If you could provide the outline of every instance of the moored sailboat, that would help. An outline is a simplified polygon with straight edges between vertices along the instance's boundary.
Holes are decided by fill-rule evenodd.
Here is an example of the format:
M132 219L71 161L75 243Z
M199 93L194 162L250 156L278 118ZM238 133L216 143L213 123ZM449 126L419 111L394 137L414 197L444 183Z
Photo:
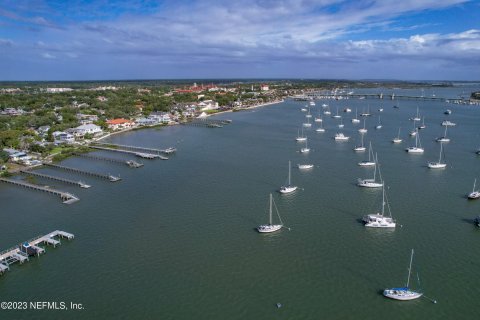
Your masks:
M407 282L405 287L385 289L383 293L384 296L392 299L404 301L411 300L419 298L423 295L423 293L412 290L409 288L411 272L414 252L413 248L411 252L410 265L409 263Z
M268 224L264 224L257 227L257 231L260 233L269 233L274 232L279 230L284 226L277 208L274 202L272 194L270 192L269 203L269 222ZM272 217L272 207L275 206L275 209L277 213L277 215L280 221L280 224L273 224Z
M441 143L440 146L440 153L438 162L429 162L428 164L428 168L433 169L442 169L446 168L446 163L441 163L442 157L443 143Z
M289 168L288 175L287 184L281 187L279 190L280 193L285 194L290 193L296 191L298 187L291 184L291 163L289 160Z
M396 228L396 221L392 218L390 208L387 201L388 201L385 192L385 183L382 187L382 207L380 213L365 215L362 220L365 224L365 227L384 228ZM389 212L389 216L385 216L385 205L387 205L387 211Z

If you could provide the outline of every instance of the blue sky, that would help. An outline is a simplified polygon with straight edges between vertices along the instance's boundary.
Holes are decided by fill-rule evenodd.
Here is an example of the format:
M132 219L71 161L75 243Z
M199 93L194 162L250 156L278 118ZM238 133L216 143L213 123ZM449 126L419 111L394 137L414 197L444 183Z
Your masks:
M136 0L127 1L47 0L0 0L0 80L73 80L195 78L306 78L435 80L480 80L480 1L456 0L242 0L234 1L206 0L198 1L166 0L162 1Z

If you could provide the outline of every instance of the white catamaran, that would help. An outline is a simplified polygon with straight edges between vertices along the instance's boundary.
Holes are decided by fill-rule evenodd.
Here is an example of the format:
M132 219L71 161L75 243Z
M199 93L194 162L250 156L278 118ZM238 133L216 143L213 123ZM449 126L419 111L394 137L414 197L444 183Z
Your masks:
M412 146L406 149L405 150L409 153L415 153L417 154L424 153L424 149L421 146L419 135L418 131L417 130L415 137L416 142L414 147Z
M408 270L408 275L407 282L405 287L386 289L384 290L383 295L388 298L405 301L408 300L413 300L419 298L424 294L413 290L409 288L411 272L412 265L413 259L414 251L412 248L410 262Z
M380 213L372 214L367 215L363 217L363 221L366 227L381 228L396 228L396 221L392 218L390 208L387 201L388 201L385 192L385 183L382 188L383 189L382 200L382 208ZM385 216L385 205L387 205L387 209L390 216Z
M268 224L264 224L257 227L257 231L261 233L269 233L274 232L279 230L284 226L277 208L274 202L272 194L270 192L269 203L269 222ZM277 213L277 215L280 221L280 224L273 224L272 219L272 207L274 206Z
M296 191L298 187L296 186L291 185L291 161L289 161L289 167L287 184L286 185L281 187L279 190L280 193L285 194L290 193Z

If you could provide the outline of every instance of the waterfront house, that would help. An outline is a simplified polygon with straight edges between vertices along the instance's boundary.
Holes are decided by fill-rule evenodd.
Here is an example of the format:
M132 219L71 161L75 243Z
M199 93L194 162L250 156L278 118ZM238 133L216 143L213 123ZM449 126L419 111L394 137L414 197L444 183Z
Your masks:
M103 133L103 131L100 126L98 126L94 124L85 124L79 126L75 128L73 128L72 132L75 137L82 137L86 134L90 134L94 136L99 135Z
M159 123L159 122L157 118L149 117L147 118L139 118L135 120L135 123L140 126L142 126L155 125Z
M168 123L173 120L172 119L170 114L165 112L152 112L149 116L149 118L155 119L160 123Z
M120 130L125 129L132 128L135 123L133 121L121 118L117 118L119 119L115 119L107 120L106 122L108 126L109 129L114 130Z
M30 161L32 159L31 156L27 155L25 152L13 149L7 148L5 148L2 150L9 154L9 159L14 162L22 163L26 163Z
M52 133L52 135L54 139L54 144L60 144L67 143L69 144L74 142L75 140L74 135L66 132L60 131L56 131Z

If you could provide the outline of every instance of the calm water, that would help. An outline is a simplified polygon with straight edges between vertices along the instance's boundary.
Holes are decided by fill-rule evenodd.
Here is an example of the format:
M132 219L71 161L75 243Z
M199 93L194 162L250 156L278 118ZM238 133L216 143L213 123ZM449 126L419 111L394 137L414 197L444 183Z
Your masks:
M16 265L0 279L1 301L60 301L83 303L83 311L0 311L2 319L229 319L453 319L477 319L480 311L480 278L480 232L471 221L480 211L480 201L467 201L465 196L472 188L474 177L480 178L480 157L473 152L480 147L480 108L428 102L401 101L399 110L391 107L398 101L350 100L345 101L327 101L334 115L337 107L345 118L344 133L352 137L349 143L335 143L332 138L337 131L335 119L324 117L325 133L315 133L315 125L306 131L312 151L307 156L298 152L302 145L293 141L306 115L299 110L305 103L292 101L244 112L224 114L217 117L232 119L233 123L221 129L176 126L167 128L138 131L112 137L111 142L151 147L177 146L179 152L168 161L144 161L145 166L139 169L81 158L69 158L63 164L122 176L123 181L115 183L49 169L40 170L67 177L80 178L94 186L86 190L50 181L38 181L75 193L82 201L69 206L62 204L56 197L0 183L2 229L0 240L3 249L34 236L58 229L74 233L76 238L56 249L47 248L47 254L21 266ZM402 226L392 230L368 230L358 221L362 216L380 209L381 191L355 187L357 177L369 177L373 171L355 165L367 156L351 150L359 140L357 130L363 123L354 126L349 122L358 106L359 113L369 105L374 116L368 118L365 144L371 141L379 157L393 215ZM267 220L268 195L286 181L288 160L292 160L292 180L302 189L291 195L274 197L285 224L292 229L268 235L258 234L253 228ZM383 288L405 284L410 248L415 248L414 268L420 274L421 286L426 295L439 301L434 304L425 299L403 303L389 300L380 295ZM443 134L443 111L448 107L454 111L448 118L458 125L447 132L452 142L445 144L446 170L434 171L428 169L425 163L439 159L439 144L433 140ZM409 155L403 150L415 142L408 136L417 105L428 127L420 132L424 155ZM456 97L466 90L461 88L435 89L436 96ZM314 163L315 169L301 173L294 165L307 162ZM398 127L402 127L403 144L394 145L389 141L397 135ZM381 130L375 130L379 106L384 108ZM101 155L126 159L124 155L96 152ZM323 101L318 101L311 114L317 115ZM399 93L422 94L417 90L395 90ZM347 105L354 110L349 115L341 112ZM274 306L278 301L284 306L279 309ZM479 88L466 88L467 93Z

